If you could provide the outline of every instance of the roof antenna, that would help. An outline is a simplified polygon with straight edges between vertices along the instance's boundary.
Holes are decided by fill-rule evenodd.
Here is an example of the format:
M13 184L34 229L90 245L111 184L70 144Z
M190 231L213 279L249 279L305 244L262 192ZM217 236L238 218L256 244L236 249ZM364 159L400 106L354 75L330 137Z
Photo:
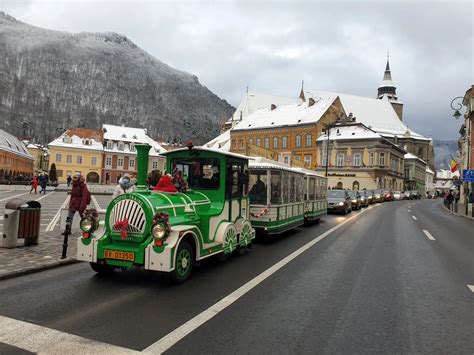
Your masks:
M301 90L304 90L304 80L302 80L302 83Z
M247 84L246 90L247 96L249 92L249 87Z

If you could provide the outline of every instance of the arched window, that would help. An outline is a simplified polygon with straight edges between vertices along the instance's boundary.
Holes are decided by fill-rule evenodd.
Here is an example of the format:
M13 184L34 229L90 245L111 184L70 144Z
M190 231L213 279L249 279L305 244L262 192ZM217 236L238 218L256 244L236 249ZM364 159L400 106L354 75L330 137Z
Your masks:
M288 144L287 142L288 140L287 136L283 136L282 139L282 148L287 148Z
M359 190L360 186L359 182L358 181L354 181L352 185L352 190Z
M239 143L240 149L243 149L244 147L243 139L240 139Z
M361 154L359 153L355 153L353 156L353 166L358 167L362 166L361 165Z
M278 137L274 136L276 137L273 137L273 148L278 148Z
M261 139L259 136L256 141L256 144L259 148L261 145Z
M311 147L312 145L312 136L311 134L307 134L306 137L306 147Z
M248 143L249 145L253 145L253 138L249 138Z
M265 143L264 147L268 149L269 147L270 149L270 139L269 137L265 137L265 139L264 143L265 141L264 145Z
M300 148L301 146L301 135L296 135L295 140L295 146L296 148Z
M343 189L343 183L340 181L339 181L336 186L338 190L339 189Z

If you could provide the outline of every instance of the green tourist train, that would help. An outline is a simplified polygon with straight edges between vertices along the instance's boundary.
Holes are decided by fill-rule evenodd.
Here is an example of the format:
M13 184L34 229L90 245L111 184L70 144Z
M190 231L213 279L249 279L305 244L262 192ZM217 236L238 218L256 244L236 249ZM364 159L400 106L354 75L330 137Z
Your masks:
M87 209L81 221L82 236L78 238L77 259L90 262L92 269L101 274L109 274L115 270L137 267L147 270L168 273L173 283L182 283L190 276L194 262L216 255L223 259L234 252L246 252L255 237L255 229L271 234L279 233L307 222L317 220L326 213L326 179L309 170L293 168L261 158L251 158L237 154L190 146L165 153L167 160L167 172L178 171L187 187L180 192L163 190L151 191L146 187L149 145L137 144L137 188L134 192L121 195L113 199L107 208L104 221L100 221L96 211Z

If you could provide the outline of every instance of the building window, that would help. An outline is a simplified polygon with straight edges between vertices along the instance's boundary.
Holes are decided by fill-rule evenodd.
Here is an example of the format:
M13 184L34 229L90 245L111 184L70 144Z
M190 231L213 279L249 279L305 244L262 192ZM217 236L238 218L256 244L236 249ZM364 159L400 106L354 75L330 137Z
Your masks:
M107 140L107 149L108 149L112 150L113 148L113 141L109 140L108 142Z
M236 149L236 140L232 140L232 148L235 149Z
M379 156L379 165L381 166L385 166L385 155L384 153L380 153Z
M261 137L257 138L256 143L256 144L259 148L261 145L261 138L259 138Z
M123 168L124 159L122 158L118 158L117 162L117 166L120 168Z
M153 170L157 170L158 168L158 162L157 161L153 161L152 164L152 168Z
M250 138L248 141L249 146L250 145L253 145L253 138Z
M111 167L112 163L112 157L108 156L106 158L105 165L109 167Z
M311 155L305 155L304 157L304 161L307 167L310 167L311 165Z
M300 161L301 160L301 156L299 155L295 155L294 158L295 160Z
M68 136L64 136L63 141L64 143L68 143L68 144L72 143L72 138Z
M69 155L69 153L66 157L66 163L71 164L72 164L72 155Z
M278 148L278 137L273 137L273 148Z
M306 137L306 147L311 147L312 145L312 136L311 134L307 134Z
M91 141L88 139L84 139L83 142L84 145L90 146L91 145Z
M361 165L361 154L359 153L355 153L353 156L353 166L358 167L362 166Z
M118 150L123 151L124 151L125 143L124 145L124 141L123 143L122 141L118 143Z
M374 160L374 153L370 153L369 156L369 166L373 166Z
M338 153L337 156L337 162L336 162L338 167L343 167L344 165L344 153Z
M57 153L56 156L56 162L59 163L60 163L62 159L62 155L61 153Z
M56 171L56 175L59 179L59 177L63 177L63 170L58 170Z
M83 160L83 157L80 155L78 155L77 158L77 164L82 164Z
M92 156L91 159L91 164L92 166L96 166L97 164L97 158L96 156Z
M244 147L243 139L240 139L239 144L240 142L240 149L243 149Z
M265 148L268 148L266 149L270 148L270 139L269 137L265 137Z
M300 148L301 146L301 135L296 135L295 140L295 146L296 148Z
M288 138L287 140L287 136L283 136L282 139L282 148L287 148L288 144L287 143Z
M284 156L284 164L290 165L289 164L289 156Z
M322 149L321 151L321 164L322 166L326 166L326 154Z
M135 169L135 160L133 159L129 159L129 169L131 170Z
M130 145L130 150L131 152L135 152L135 145L136 144L132 143Z

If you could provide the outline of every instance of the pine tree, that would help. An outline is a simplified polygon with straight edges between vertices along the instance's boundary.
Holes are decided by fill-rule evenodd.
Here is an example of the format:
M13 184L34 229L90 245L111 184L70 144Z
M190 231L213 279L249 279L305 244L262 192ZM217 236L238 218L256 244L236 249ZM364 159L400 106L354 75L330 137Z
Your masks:
M57 174L56 167L55 163L53 163L50 168L49 177L50 181L54 183L55 182L57 182Z

